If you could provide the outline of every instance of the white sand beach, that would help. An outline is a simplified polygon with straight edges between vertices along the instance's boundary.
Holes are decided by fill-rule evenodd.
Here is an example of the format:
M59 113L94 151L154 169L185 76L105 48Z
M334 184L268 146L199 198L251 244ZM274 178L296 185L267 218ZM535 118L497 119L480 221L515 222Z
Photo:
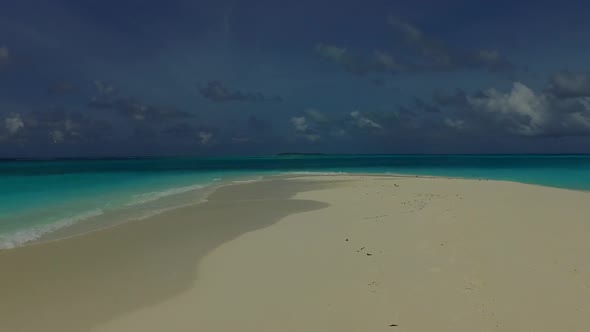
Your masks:
M112 332L155 331L439 331L590 331L590 193L507 182L436 178L354 175L272 177L258 182L224 186L211 195L208 202L68 239L0 251L0 331Z

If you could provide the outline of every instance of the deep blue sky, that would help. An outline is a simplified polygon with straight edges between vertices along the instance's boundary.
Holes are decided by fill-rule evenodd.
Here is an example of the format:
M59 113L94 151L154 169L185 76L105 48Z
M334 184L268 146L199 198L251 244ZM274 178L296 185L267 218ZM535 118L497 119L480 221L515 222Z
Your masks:
M590 153L590 20L586 19L590 6L583 1L424 1L188 1L74 0L36 1L3 1L0 16L0 157L21 157L264 154L286 151L352 153Z

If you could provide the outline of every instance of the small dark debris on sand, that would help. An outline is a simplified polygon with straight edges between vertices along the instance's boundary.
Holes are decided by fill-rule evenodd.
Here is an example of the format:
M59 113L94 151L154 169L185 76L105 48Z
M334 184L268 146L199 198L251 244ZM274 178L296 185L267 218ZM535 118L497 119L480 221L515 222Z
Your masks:
M366 217L362 219L366 220L373 219L378 219L383 217L387 217L389 215L384 214L386 215L379 215L371 217Z
M372 254L370 253L365 254L368 256L372 256Z
M396 327L399 325L397 324L390 324L389 327Z

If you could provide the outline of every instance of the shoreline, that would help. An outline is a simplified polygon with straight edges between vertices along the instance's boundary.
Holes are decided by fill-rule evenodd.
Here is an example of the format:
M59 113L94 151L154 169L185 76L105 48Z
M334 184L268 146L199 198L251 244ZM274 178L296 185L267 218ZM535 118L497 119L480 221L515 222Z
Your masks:
M199 196L199 201L191 202L173 206L162 208L153 214L136 218L127 219L123 218L110 221L101 221L89 220L94 224L91 226L87 225L86 220L79 221L43 234L38 238L10 248L0 248L0 252L26 246L32 246L52 242L64 240L115 227L131 222L137 222L176 210L201 204L207 201L207 198L216 191L221 188L238 184L253 183L263 181L287 179L295 179L303 177L336 177L347 176L370 177L432 179L476 181L488 181L500 183L509 183L529 186L541 188L548 188L567 191L578 192L590 192L590 190L585 190L548 186L537 184L508 180L500 180L481 178L472 178L426 175L391 173L369 173L309 171L294 171L277 174L265 175L251 175L256 177L254 179L247 175L239 179L230 179L222 180L217 184L211 184L195 190L165 197L163 199L183 198L190 197L196 194ZM100 215L98 219L104 219L114 216L118 211L111 211L104 215Z
M140 221L129 222L66 239L0 251L0 264L4 272L0 275L0 284L3 288L3 295L0 301L0 320L2 327L12 331L86 331L92 327L128 312L167 300L189 289L195 278L198 264L211 250L243 234L273 224L289 214L326 207L322 203L304 200L290 200L302 186L273 186L273 200L282 202L280 209L267 209L268 199L262 201L258 190L248 190L255 182L222 187L212 194L207 202L171 211ZM88 310L82 303L90 305L93 310ZM32 314L36 319L28 319Z
M252 181L250 176L236 178L232 177L227 179L216 179L217 182L203 185L199 188L176 194L161 197L155 200L135 205L127 205L122 209L108 211L104 212L100 207L71 217L75 218L80 215L90 215L90 217L79 220L61 227L57 226L55 229L45 232L44 230L41 235L34 239L13 246L8 248L0 248L0 251L12 250L20 247L37 245L49 242L58 241L118 226L125 223L139 221L153 217L174 210L200 204L206 201L207 197L219 188L233 184L246 183ZM50 228L60 222L56 222L44 225L35 225L32 229L41 226ZM147 209L152 209L147 214L141 215L132 215ZM16 235L20 232L30 230L28 229L22 229L11 235ZM262 179L264 176L256 175L256 180ZM162 207L155 207L163 203L169 203ZM196 186L201 186L200 184L193 184L185 187ZM181 200L186 202L178 204ZM94 213L100 210L99 214ZM125 214L132 214L125 216Z

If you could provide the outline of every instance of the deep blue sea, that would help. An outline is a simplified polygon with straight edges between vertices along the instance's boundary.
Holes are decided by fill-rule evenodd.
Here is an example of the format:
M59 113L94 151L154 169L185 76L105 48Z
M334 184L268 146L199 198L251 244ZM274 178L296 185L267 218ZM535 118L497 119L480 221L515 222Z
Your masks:
M171 202L182 203L181 197L188 197L187 203L193 203L200 192L215 184L256 178L261 176L297 172L392 173L506 180L580 190L590 190L590 155L324 155L310 156L292 155L261 157L160 158L135 159L22 161L0 161L0 249L10 248L24 244L62 227L110 215L130 219L140 219L164 210Z

